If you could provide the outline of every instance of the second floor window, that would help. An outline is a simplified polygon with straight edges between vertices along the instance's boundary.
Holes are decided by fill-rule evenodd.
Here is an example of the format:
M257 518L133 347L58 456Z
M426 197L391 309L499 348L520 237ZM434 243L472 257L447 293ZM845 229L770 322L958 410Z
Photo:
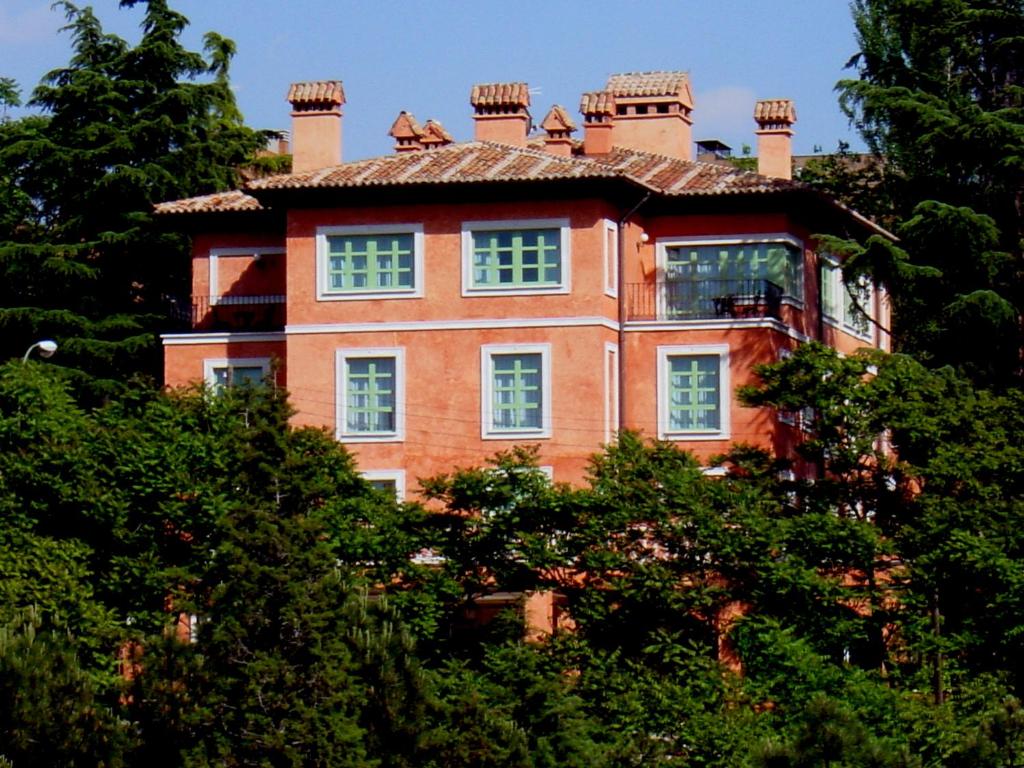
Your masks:
M830 257L823 257L820 274L822 297L822 312L826 320L836 325L841 325L845 330L863 338L869 338L872 331L871 320L863 310L871 311L874 301L872 286L868 278L863 278L853 285L849 285L844 281L840 265Z
M320 300L386 297L399 298L422 295L422 228L418 225L397 225L393 227L360 226L346 227L324 227L319 230L317 239L319 296Z
M546 344L514 345L497 345L482 346L481 394L482 416L482 436L487 439L544 438L551 435L551 391L550 346Z
M569 231L568 222L561 220L537 220L517 222L466 222L463 230L464 272L463 285L464 293L563 293L568 291L568 253Z

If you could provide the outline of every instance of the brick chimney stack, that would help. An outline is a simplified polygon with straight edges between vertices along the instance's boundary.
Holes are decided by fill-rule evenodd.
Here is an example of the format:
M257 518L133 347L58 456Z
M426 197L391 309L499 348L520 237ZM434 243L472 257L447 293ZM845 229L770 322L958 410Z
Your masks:
M615 99L615 125L613 142L615 146L638 150L684 160L692 160L692 121L693 97L688 73L679 71L648 72L616 74L609 77L605 88Z
M572 144L571 133L576 130L576 125L569 115L565 108L559 105L554 105L541 123L542 129L546 132L545 143L546 151L556 155L565 156L572 156Z
M581 98L580 111L584 116L584 155L600 155L607 154L612 150L613 144L614 117L616 110L616 104L615 97L607 91L599 91L583 94Z
M475 140L496 142L516 146L526 147L531 118L528 108L530 100L527 83L493 83L473 85L469 101L474 108Z
M759 100L755 106L754 117L758 127L756 134L758 138L757 147L758 171L761 175L785 179L792 179L792 148L793 124L797 119L795 107L792 101L788 99Z
M292 106L292 172L297 173L337 165L342 162L342 107L346 101L341 81L316 81L291 84L287 98Z

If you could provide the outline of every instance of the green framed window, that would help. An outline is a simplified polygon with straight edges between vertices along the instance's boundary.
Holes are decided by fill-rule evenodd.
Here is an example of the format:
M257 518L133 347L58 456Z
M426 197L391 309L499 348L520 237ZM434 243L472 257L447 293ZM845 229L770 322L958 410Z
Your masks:
M660 439L703 440L728 438L730 429L729 398L729 345L676 345L658 347L658 430Z
M562 292L567 290L567 253L569 234L568 222L561 220L541 220L525 222L470 222L464 224L463 235L464 263L464 290L469 293L476 291L521 293L538 292Z
M320 227L317 234L318 268L318 299L325 300L363 299L379 296L401 298L422 296L422 262L423 240L422 226L417 224L381 226L374 225L343 227Z
M673 432L719 431L721 420L721 395L719 383L719 359L717 355L695 355L691 356L671 356L668 360L669 369L668 380L669 430Z
M329 292L394 290L399 289L411 290L414 285L414 260L413 237L410 233L389 235L336 235L327 237L328 260L327 277L327 287Z
M543 392L541 362L541 354L502 354L493 356L492 417L492 430L539 430L542 426L542 404Z
M550 435L550 345L536 345L488 345L483 347L482 434L484 438L545 437Z
M395 359L383 358L351 358L346 361L346 370L347 430L352 433L393 433L395 429Z
M403 402L404 398L404 352L399 348L382 349L358 349L338 350L338 438L346 442L385 441L396 441L404 438Z

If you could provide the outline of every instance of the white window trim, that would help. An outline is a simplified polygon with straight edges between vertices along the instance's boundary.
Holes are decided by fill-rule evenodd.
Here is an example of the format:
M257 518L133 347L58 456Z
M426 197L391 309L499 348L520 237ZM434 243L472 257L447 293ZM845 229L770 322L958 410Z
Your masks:
M731 404L730 361L729 344L708 344L706 345L669 345L657 347L657 414L658 438L662 440L683 441L729 440L731 433ZM670 414L668 398L669 356L717 355L719 359L719 393L720 429L714 432L669 430Z
M618 414L619 402L618 390L619 384L618 370L619 364L619 346L611 342L605 342L602 362L603 366L605 406L604 411L604 442L609 445L618 433L619 413Z
M403 442L405 438L405 351L403 347L390 347L388 348L345 348L336 350L336 370L335 374L336 390L336 440L346 443L380 443ZM347 369L346 362L351 359L368 358L389 358L395 359L395 431L382 433L347 432Z
M239 297L225 297L220 295L219 278L219 258L225 257L249 256L256 262L264 256L285 254L285 248L273 246L266 247L226 247L210 249L208 259L208 270L209 301L211 305L236 303ZM284 303L285 299L283 295L273 295L279 300L271 303Z
M604 293L611 297L618 297L619 260L620 256L618 252L619 248L618 227L617 223L609 219L604 219L602 228L603 240L603 251Z
M495 296L569 294L571 289L571 232L569 218L553 218L551 219L533 219L466 221L462 223L461 234L462 260L462 293L463 297L478 296ZM555 285L506 288L496 287L479 287L473 285L473 232L511 230L517 229L558 229L560 233L561 282Z
M552 437L551 419L552 407L551 345L547 343L541 344L490 344L481 346L481 438L485 440L523 440L544 439ZM541 422L541 429L499 430L493 429L493 369L492 360L494 355L507 355L510 354L541 354L542 383Z
M253 367L260 366L265 378L271 371L271 360L268 356L258 358L209 358L203 360L203 378L208 386L215 388L217 384L214 372L216 368Z
M342 226L321 226L316 229L316 291L317 301L355 301L386 298L391 299L414 299L423 297L425 284L424 255L425 242L423 225L416 223L378 224ZM328 290L328 247L327 238L331 236L395 235L398 234L411 234L413 238L413 288L334 291Z
M804 242L789 233L781 232L772 233L746 233L738 235L712 236L670 236L656 238L656 272L658 281L664 281L667 262L667 248L674 247L720 245L740 245L766 243L786 243L796 248L800 254L801 288L803 296L795 297L783 296L783 303L801 309L805 306L808 279L806 265Z
M406 474L405 470L399 469L382 469L380 470L365 470L360 473L363 478L368 481L381 480L394 481L395 487L396 500L400 502L405 501L406 495Z

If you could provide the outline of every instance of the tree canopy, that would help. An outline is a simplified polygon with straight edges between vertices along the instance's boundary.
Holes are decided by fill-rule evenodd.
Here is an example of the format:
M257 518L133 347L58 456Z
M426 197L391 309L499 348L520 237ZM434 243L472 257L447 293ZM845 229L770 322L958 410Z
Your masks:
M152 221L151 206L155 202L231 188L236 182L236 169L266 142L266 135L244 126L227 79L235 44L214 32L206 34L203 53L188 50L178 40L188 21L164 0L122 0L121 7L144 5L141 37L135 46L105 31L93 10L65 0L56 4L66 15L74 50L69 64L47 74L27 102L39 115L0 122L0 272L0 357L13 357L41 338L56 338L61 346L60 364L95 391L104 393L136 372L158 375L160 357L154 332L167 327L171 297L188 295L189 263L185 238L160 230ZM16 84L5 77L0 99L5 108L19 100Z

